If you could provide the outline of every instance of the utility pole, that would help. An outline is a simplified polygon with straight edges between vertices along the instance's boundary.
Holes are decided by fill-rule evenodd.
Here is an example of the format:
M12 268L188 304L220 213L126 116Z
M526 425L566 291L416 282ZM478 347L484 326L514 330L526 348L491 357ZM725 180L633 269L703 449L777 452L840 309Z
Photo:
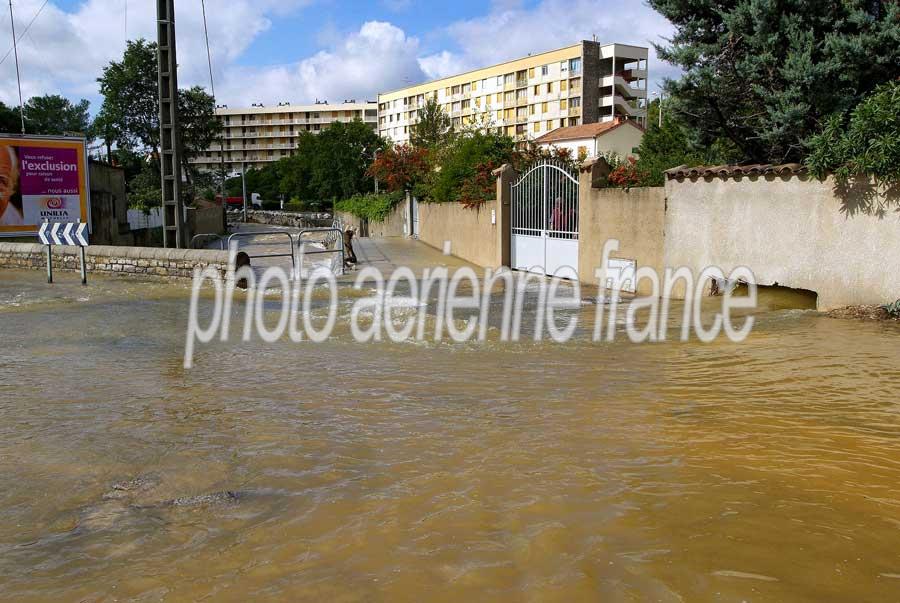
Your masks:
M26 132L25 127L24 112L19 65L17 50L17 43L14 22L12 0L9 0L9 10L13 45L17 82L18 86L19 108L21 123L21 134L24 136Z
M180 132L177 101L178 97L174 0L157 0L158 42L158 74L160 117L160 155L162 194L163 236L164 248L180 248L185 247L183 202L181 196Z

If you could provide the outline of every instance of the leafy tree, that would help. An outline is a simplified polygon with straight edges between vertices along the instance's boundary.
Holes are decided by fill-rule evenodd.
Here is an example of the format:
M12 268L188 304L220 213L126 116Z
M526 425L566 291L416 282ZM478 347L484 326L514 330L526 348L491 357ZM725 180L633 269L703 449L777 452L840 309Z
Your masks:
M140 39L136 41L129 41L121 61L112 61L103 70L103 74L98 80L104 100L94 129L103 132L103 138L121 148L140 149L157 153L159 146L159 109L157 79L157 43ZM179 90L178 101L183 161L192 157L212 144L221 131L221 126L215 116L214 99L199 86L186 90Z
M154 161L144 161L140 166L140 171L128 181L128 193L129 207L148 210L161 204L161 184L159 163Z
M387 149L379 155L369 168L368 173L375 178L386 184L388 191L412 191L423 182L431 168L429 160L429 152L424 148L405 144Z
M151 168L154 164L159 178L159 108L157 78L157 44L140 39L128 42L122 61L112 61L103 70L102 76L98 80L104 102L92 126L93 134L104 141L110 154L113 144L117 149L149 157ZM198 192L198 185L209 186L208 182L196 183L198 174L189 162L191 158L212 145L220 134L222 126L215 116L214 99L199 86L177 92L180 126L180 144L182 171L188 182L185 194L192 199ZM134 176L151 177L152 169L142 167Z
M511 137L490 132L485 132L472 130L454 138L451 144L440 151L437 162L439 168L430 174L428 183L423 187L426 195L431 201L444 202L458 201L470 206L475 206L494 197L494 180L489 175L491 171L514 159L515 155L515 143Z
M122 61L112 61L103 70L102 76L98 80L100 92L105 98L100 112L110 136L119 148L142 148L157 151L159 146L159 108L158 97L156 45L143 39L128 42Z
M410 129L410 140L413 146L430 149L438 148L445 145L453 134L452 121L435 98L429 96L419 115L418 120Z
M7 133L19 133L21 130L20 116L18 112L18 109L9 107L0 101L0 132Z
M335 122L315 135L300 138L297 153L309 165L309 190L317 199L336 199L347 198L359 192L369 192L374 190L374 181L367 173L367 169L372 161L377 150L383 150L386 146L385 141L368 125L357 119L349 123Z
M657 121L649 123L649 127L644 134L638 150L639 159L636 166L643 176L637 186L662 186L664 182L664 171L682 165L697 165L703 161L700 153L692 151L689 130L674 118L664 114L663 126L659 128L658 115Z
M900 76L900 4L893 0L843 0L834 2L798 0L649 0L650 5L675 25L676 32L669 46L658 47L659 57L684 69L683 78L665 83L669 94L665 109L676 113L691 125L692 145L705 148L725 138L738 149L741 160L759 162L799 161L803 156L807 141L820 128L820 121L833 114L845 114L879 84Z
M89 101L84 99L75 104L60 95L45 95L30 98L26 103L24 107L26 130L29 134L48 135L61 135L65 133L79 133L90 136L90 130Z
M880 87L853 110L848 120L841 113L831 116L822 132L810 139L807 163L815 176L823 178L832 171L838 183L844 184L856 177L873 178L879 183L889 186L900 186L900 81L894 81Z

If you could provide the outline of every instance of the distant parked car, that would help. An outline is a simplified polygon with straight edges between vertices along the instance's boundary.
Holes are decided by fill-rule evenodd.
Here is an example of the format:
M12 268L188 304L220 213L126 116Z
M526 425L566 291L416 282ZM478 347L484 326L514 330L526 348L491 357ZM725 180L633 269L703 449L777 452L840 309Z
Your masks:
M243 197L239 196L231 196L225 198L226 209L233 210L242 210L244 203ZM258 195L254 194L252 201L248 204L248 208L257 210L262 208L261 202ZM221 197L217 196L216 201L221 203Z

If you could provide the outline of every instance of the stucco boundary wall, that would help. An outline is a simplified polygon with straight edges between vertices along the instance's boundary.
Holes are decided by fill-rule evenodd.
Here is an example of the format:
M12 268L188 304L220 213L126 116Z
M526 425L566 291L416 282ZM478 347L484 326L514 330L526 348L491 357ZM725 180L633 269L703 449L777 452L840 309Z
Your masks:
M455 202L439 203L419 203L419 240L444 252L483 267L498 267L501 263L498 258L497 249L498 224L491 224L491 211L496 207L496 201L489 201L476 208L466 208L463 204Z
M87 246L85 252L88 274L104 274L121 275L153 279L190 279L193 275L194 268L212 266L224 275L227 268L228 251L111 246ZM0 269L25 269L46 270L46 246L36 243L10 243L0 242ZM53 270L76 271L80 269L80 254L78 246L52 246Z
M667 203L664 248L665 263L669 266L687 266L696 273L707 266L718 266L727 273L737 266L747 266L753 271L758 284L811 290L818 294L818 309L827 310L842 306L887 303L900 297L900 215L896 210L898 199L890 199L885 191L871 184L859 183L846 192L839 191L831 177L823 181L802 174L788 175L754 175L668 179L665 186Z
M409 231L408 221L409 211L408 200L404 199L396 204L392 210L383 221L372 221L364 220L348 212L336 211L334 216L341 220L345 228L352 228L358 237L398 237L406 236Z

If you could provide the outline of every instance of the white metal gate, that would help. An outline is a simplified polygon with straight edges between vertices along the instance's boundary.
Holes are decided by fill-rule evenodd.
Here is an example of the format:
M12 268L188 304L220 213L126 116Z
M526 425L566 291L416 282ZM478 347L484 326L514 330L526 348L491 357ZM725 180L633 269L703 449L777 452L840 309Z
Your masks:
M536 163L511 185L511 268L568 278L577 278L578 256L578 180L576 172L561 162L553 160L544 160Z

